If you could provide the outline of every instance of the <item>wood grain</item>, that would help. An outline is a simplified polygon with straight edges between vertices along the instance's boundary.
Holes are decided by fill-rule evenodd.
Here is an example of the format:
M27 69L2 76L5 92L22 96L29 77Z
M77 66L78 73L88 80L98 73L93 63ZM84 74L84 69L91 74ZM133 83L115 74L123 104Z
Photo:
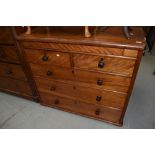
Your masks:
M117 73L129 76L130 78L132 75L135 63L135 60L131 59L127 59L111 57L107 57L103 56L104 57L99 56L95 56L84 54L74 54L73 58L74 60L74 66L77 68L87 69L91 70L95 70L107 72L112 73ZM102 58L103 59L104 65L103 69L98 67L99 62Z
M43 64L47 64L55 66L58 66L70 68L71 67L70 62L70 55L68 53L56 52L41 50L31 50L25 49L25 52L27 57L27 61L31 63ZM44 61L43 58L45 56L49 57L48 58L48 60Z

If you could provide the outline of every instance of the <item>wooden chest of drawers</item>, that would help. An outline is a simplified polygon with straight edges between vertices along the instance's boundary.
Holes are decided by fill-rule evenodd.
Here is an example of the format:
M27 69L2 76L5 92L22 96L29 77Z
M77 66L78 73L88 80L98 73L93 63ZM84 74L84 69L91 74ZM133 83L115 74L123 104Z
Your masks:
M33 92L30 85L29 81L25 73L25 69L22 61L21 60L20 54L16 45L15 40L10 27L1 27L0 30L0 90L4 92L10 93L16 95L29 99L34 99Z
M39 33L39 30L30 36L22 35L17 37L19 43L22 48L26 61L33 75L33 78L35 82L37 91L38 92L41 104L47 106L56 108L93 118L109 122L118 125L122 125L124 116L132 90L139 64L145 44L145 40L141 28L133 28L134 37L130 40L127 40L121 33L118 27L116 28L110 28L116 30L102 32L91 38L84 39L80 36L73 34L67 35L59 32L55 32L50 34L43 33ZM20 71L18 73L22 79ZM4 74L2 71L0 74Z

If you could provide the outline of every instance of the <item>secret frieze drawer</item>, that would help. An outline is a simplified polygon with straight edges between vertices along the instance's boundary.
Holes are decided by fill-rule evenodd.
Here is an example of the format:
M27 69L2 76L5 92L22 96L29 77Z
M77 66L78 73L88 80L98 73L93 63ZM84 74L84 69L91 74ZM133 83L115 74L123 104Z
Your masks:
M103 91L105 90L100 91L99 89L90 89L81 85L77 83L68 82L62 81L52 80L48 80L40 78L35 78L36 84L38 88L39 92L42 92L55 95L65 96L65 97L74 99L88 103L94 104L101 105L108 107L111 107L121 109L123 108L126 96L126 94L121 93L117 93L109 91Z
M106 55L113 55L120 56L133 57L133 58L137 57L137 55L138 51L136 50L124 49L116 48L96 46L85 45L71 44L59 43L55 43L39 42L30 42L26 41L22 43L24 47L24 48L41 49L48 49L61 51L75 53L92 53Z
M104 73L95 72L77 69L73 69L75 70L65 68L50 66L52 65L42 65L30 63L30 66L34 77L41 77L50 79L69 80L81 82L84 85L91 87L108 90L122 92L127 92L129 87L131 78L122 76Z

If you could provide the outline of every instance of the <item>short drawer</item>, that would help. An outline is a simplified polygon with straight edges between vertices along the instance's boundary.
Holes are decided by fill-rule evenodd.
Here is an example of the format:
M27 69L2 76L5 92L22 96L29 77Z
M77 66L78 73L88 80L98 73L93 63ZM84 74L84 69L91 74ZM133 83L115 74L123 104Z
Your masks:
M24 72L22 66L13 64L4 63L0 63L0 76L4 77L8 77L21 80L26 80L26 77Z
M101 91L98 89L93 89L88 87L84 87L77 84L70 83L66 83L62 81L58 81L52 80L48 81L44 79L39 78L35 78L36 83L39 91L51 94L59 95L67 97L72 98L88 103L101 105L109 107L117 108L121 109L124 105L126 94L110 92L111 91Z
M74 80L75 79L71 69L67 68L55 67L56 66L46 65L41 65L30 63L30 66L34 77L42 77L54 79Z
M36 42L23 42L23 46L26 48L41 49L46 49L44 48L63 51L68 52L72 52L72 53L76 52L80 53L82 52L89 53L93 53L107 55L114 55L123 56L124 49L113 48L105 47L90 46L86 45L80 45L60 43L52 43Z
M76 70L75 69L74 73L76 80L83 83L85 85L87 85L91 87L96 87L100 89L102 89L114 91L123 92L127 93L128 89L130 84L131 78L127 77L119 76L118 75L102 73L89 71L83 70L78 70L80 69Z
M15 46L4 46L0 45L0 61L9 62L16 63L20 63L19 60L17 53L17 50Z
M55 66L65 67L69 67L67 68L71 67L70 62L70 55L68 53L56 52L51 51L39 50L33 50L25 49L25 51L27 58L28 62L32 63L43 64L47 64Z
M9 78L6 78L0 77L0 89L12 92L18 93L20 94L32 96L32 92L29 85L26 81L22 81Z
M53 107L67 111L74 113L80 114L83 115L90 117L96 118L97 119L104 120L119 124L119 123L121 116L122 111L120 110L108 108L103 107L95 105L88 104L81 102L76 101L61 97L52 95L49 95L45 93L41 93L42 105L49 106L49 107Z
M99 56L90 55L82 54L74 54L74 58L73 56L74 62L74 66L77 68L79 68L93 70L102 71L112 73L116 73L125 75L130 76L132 75L135 63L135 60L133 59L129 59L117 57Z

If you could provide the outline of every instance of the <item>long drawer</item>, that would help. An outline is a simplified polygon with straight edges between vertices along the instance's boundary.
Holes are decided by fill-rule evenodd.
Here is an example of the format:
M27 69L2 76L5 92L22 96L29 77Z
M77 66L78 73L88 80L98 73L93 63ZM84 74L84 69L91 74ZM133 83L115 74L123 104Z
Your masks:
M77 84L79 83L70 83L62 81L52 80L47 80L40 78L35 78L35 79L39 92L43 92L47 93L52 94L63 96L74 99L84 102L92 104L95 104L109 107L118 108L120 109L123 108L125 100L126 94L112 92L110 91L101 91L98 89L91 89L87 87L82 87L84 86Z
M22 81L9 78L6 78L0 77L0 89L12 92L18 93L20 94L32 96L32 92L30 88L28 83L26 81Z
M93 54L91 53L106 55L125 56L128 57L136 57L138 52L139 51L134 50L124 49L115 48L105 47L101 47L85 45L68 44L62 43L56 43L34 42L25 42L27 41L23 42L23 46L26 48L41 49L48 49L62 51L76 53L74 52L80 53L84 53L82 52Z
M102 71L112 73L116 73L126 75L131 77L132 75L135 63L135 61L134 59L130 59L117 57L99 56L83 54L74 54L73 58L74 64L75 67L78 68L93 70Z
M42 105L59 108L67 111L83 115L95 118L102 120L104 120L119 124L120 119L122 111L120 110L103 107L96 105L92 105L77 101L73 100L58 96L52 95L50 95L46 93L40 93L42 102Z
M70 55L67 53L57 52L42 50L35 50L25 49L25 51L27 58L28 62L32 63L43 64L47 64L57 66L70 68L71 67L70 60Z
M17 50L15 46L6 46L2 45L4 46L0 45L0 61L9 62L16 63L20 63L19 60L17 53Z
M5 77L9 77L22 80L26 80L26 77L22 67L19 65L4 63L0 63L0 76Z

